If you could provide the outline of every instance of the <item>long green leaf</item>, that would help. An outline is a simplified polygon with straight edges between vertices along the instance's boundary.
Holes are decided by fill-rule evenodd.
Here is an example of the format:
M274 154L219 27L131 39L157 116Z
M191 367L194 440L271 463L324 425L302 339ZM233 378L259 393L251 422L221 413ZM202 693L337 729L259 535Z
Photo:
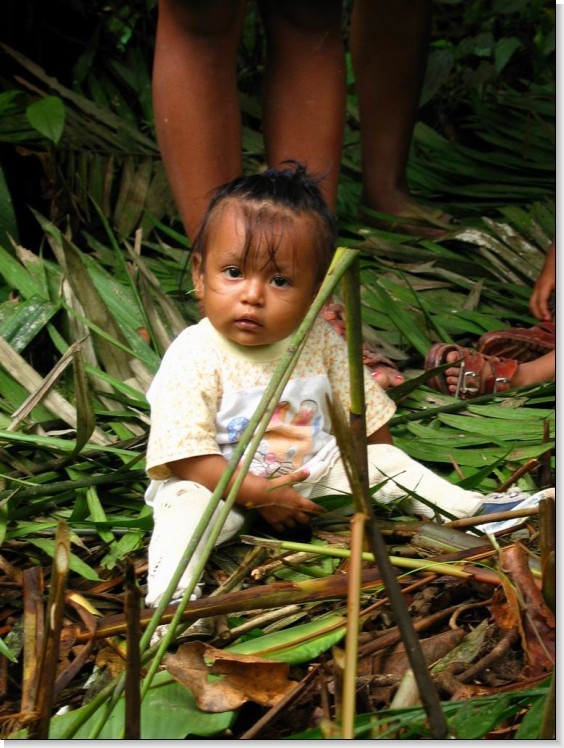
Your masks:
M84 578L90 581L100 581L99 575L89 566L74 554L70 557L70 568L75 572ZM28 541L29 542L37 547L53 558L55 554L55 541L48 539L29 538Z

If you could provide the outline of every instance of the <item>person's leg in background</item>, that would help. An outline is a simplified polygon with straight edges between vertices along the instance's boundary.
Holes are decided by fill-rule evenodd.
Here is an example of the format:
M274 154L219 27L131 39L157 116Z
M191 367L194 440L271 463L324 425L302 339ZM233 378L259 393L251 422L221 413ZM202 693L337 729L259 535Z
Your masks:
M331 210L335 211L345 113L346 89L345 58L342 31L342 0L261 0L260 9L267 39L263 128L268 166L279 168L285 159L294 159L305 164L310 171L324 178L320 186Z
M237 56L244 21L245 5L244 0L160 0L153 77L153 91L157 137L169 182L187 234L193 240L213 189L242 173L241 117L237 84ZM310 169L325 177L322 185L330 207L335 208L344 119L345 95L345 69L340 0L321 0L281 2L265 0L260 7L267 37L267 53L264 116L264 134L268 165L278 167L286 159L302 160Z
M350 28L350 44L359 110L363 186L362 205L383 213L406 217L448 220L448 216L418 204L411 195L407 182L406 170L425 72L431 28L432 12L432 0L354 0ZM430 227L417 232L431 235L444 233L444 229Z
M159 0L157 31L153 75L153 95L157 138L170 186L188 237L193 241L213 189L242 173L241 119L237 81L237 58L246 5L245 0Z

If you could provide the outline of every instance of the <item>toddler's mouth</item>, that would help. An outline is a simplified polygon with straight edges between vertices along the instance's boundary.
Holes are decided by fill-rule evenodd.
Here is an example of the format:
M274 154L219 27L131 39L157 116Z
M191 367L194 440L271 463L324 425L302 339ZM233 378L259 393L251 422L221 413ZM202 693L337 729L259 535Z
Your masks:
M263 326L257 319L249 317L243 317L235 320L235 324L239 327L246 329L256 329Z

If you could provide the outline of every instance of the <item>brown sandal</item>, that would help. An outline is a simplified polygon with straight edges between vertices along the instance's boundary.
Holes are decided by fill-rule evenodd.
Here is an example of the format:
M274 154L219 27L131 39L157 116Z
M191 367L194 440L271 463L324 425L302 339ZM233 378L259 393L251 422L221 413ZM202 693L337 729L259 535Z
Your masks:
M506 391L510 389L512 380L520 362L514 359L506 359L495 356L487 356L475 350L461 347L455 344L436 343L430 349L425 360L425 370L430 370L447 363L447 355L454 351L459 355L460 367L457 387L455 393L451 394L444 371L430 378L427 382L429 387L443 393L463 400L472 399L480 395L497 393ZM481 373L486 362L490 366L491 374L482 380ZM453 361L452 366L456 365L457 361Z
M556 334L554 322L545 321L530 328L510 328L505 330L493 331L486 333L479 338L477 345L478 351L484 355L515 359L521 363L531 361L555 349Z

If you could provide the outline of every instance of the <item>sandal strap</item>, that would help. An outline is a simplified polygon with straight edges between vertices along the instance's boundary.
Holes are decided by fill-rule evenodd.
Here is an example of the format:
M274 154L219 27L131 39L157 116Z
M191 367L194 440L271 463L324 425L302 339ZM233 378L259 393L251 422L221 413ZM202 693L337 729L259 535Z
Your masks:
M486 360L483 355L470 349L460 349L463 359L460 366L457 387L454 396L457 398L461 397L463 399L475 397L481 393L481 379L480 374Z
M520 362L515 359L487 355L471 349L461 347L455 344L442 344L438 343L433 345L426 356L425 365L426 370L439 366L446 362L446 356L451 352L457 352L460 362L457 386L454 397L464 399L471 399L483 394L492 394L510 389L512 380L516 372ZM428 380L428 385L435 389L446 394L450 394L444 373ZM490 374L482 380L482 371L486 363L490 366Z
M486 379L484 385L485 393L490 393L503 392L510 389L512 379L519 365L519 361L512 359L502 359L495 357L489 357L489 362L492 373Z
M509 358L516 359L521 363L533 360L544 353L554 350L556 339L555 323L548 321L543 321L530 328L511 328L489 332L482 335L477 342L477 350L486 355L492 355L502 358Z
M475 351L469 351L465 354L460 370L455 397L462 397L462 399L471 399L481 394L493 394L510 390L512 380L519 365L518 361L514 359L506 359L485 355ZM481 373L486 362L490 365L491 373L481 382Z

